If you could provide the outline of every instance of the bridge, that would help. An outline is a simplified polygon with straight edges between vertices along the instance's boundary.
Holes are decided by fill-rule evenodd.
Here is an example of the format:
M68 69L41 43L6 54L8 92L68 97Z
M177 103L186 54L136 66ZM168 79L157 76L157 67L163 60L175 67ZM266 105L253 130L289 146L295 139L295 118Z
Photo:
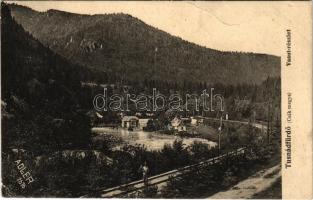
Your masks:
M153 176L148 178L148 183L150 187L156 185L160 187L164 186L169 179L173 177L178 177L191 170L197 168L202 168L214 165L228 158L232 157L236 157L243 156L246 152L247 148L238 148L238 149L226 153L209 159L195 164L190 165L177 169ZM93 198L94 196L106 198L120 197L124 195L131 194L140 191L146 187L143 180L138 180L133 182L117 186L112 188L106 189L100 189L97 191L93 192ZM92 195L85 195L81 198L90 197Z

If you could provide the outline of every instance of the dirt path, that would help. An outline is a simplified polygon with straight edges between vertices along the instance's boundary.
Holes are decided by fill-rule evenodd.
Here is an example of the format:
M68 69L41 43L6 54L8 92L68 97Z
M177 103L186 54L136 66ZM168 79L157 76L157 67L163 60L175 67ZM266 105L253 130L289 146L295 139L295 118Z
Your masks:
M256 194L265 190L272 186L278 179L281 175L281 168L279 164L275 166L268 169L262 170L242 181L228 190L227 191L219 192L208 198L210 199L246 199L251 198Z

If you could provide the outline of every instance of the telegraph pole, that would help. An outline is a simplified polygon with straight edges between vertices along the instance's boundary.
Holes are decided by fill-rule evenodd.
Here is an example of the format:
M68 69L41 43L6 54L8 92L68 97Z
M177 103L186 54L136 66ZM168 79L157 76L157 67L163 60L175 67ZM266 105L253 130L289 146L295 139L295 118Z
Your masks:
M253 121L254 126L256 123L256 111L253 111L253 120L252 118Z
M270 110L271 108L270 101L268 101L268 112L267 127L267 141L269 145L270 142Z
M156 61L157 57L158 47L155 47L154 54L154 67L153 74L154 80L156 77L155 78L156 69Z
M222 122L223 118L221 115L220 120L220 125L218 131L219 129L218 140L218 150L220 156L221 144L221 138L222 126Z

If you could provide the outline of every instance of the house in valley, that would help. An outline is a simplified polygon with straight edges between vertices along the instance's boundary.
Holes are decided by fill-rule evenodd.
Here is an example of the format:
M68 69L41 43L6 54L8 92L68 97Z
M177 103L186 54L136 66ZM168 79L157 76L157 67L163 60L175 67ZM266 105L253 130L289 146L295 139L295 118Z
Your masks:
M124 116L122 119L122 125L121 123L122 128L138 128L139 124L139 118L135 116Z
M155 125L153 120L149 118L145 118L143 119L139 119L139 128L142 130L148 131L152 131L155 130Z
M173 129L179 131L177 132L182 132L187 130L186 125L184 121L185 120L180 119L179 117L175 117L171 122L171 125Z
M198 125L198 119L193 117L191 117L191 125Z

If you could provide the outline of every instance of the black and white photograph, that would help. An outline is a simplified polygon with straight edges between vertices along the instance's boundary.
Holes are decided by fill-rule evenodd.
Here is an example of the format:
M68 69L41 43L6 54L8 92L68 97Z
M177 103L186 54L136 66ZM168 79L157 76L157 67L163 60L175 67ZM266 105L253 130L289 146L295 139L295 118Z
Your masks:
M278 5L271 7L269 3L260 5L246 3L245 10L240 3L222 2L188 2L60 1L1 1L1 177L3 197L103 198L222 199L282 199L282 169L288 170L293 164L291 149L294 135L290 126L282 127L282 89L281 73L283 68L291 66L295 60L293 45L295 30L281 27L282 21L287 19ZM290 106L295 97L294 93L287 93ZM291 113L287 120L293 120ZM282 140L282 132L287 135Z

